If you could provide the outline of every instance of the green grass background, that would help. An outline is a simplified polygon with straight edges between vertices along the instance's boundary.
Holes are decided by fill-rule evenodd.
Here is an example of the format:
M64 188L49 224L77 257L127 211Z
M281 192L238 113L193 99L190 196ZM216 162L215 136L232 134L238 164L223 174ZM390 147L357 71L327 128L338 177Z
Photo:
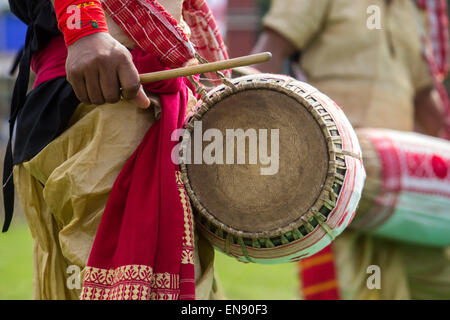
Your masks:
M299 299L298 288L297 264L269 265L245 264L216 251L215 266L219 282L227 299L246 300L258 300L262 299L277 300ZM15 222L7 233L0 234L0 300L19 299L32 299L32 239L27 225L22 222Z

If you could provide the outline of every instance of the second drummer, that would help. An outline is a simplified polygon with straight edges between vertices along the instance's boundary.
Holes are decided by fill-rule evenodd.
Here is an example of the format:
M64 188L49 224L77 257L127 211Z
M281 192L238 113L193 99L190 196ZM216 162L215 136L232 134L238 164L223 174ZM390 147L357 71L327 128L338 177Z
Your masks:
M443 103L438 99L428 67L422 55L422 48L418 25L427 26L424 21L418 21L416 17L423 17L424 11L416 6L415 1L378 1L382 29L366 27L370 16L367 12L374 1L324 0L272 0L270 11L264 19L265 29L254 51L269 50L273 52L273 61L262 66L260 71L280 73L284 61L297 51L301 52L300 67L307 81L329 96L340 105L355 127L376 127L407 131L414 130L415 113L422 133L437 136L444 125ZM325 297L352 299L427 299L450 298L450 262L443 249L404 244L380 239L346 230L336 241L332 251L328 250L307 263L301 263L307 274L314 274L314 268L331 271L320 275L304 284L302 292L304 298L318 299ZM368 267L379 266L382 273L381 290L370 290L366 285ZM333 270L333 260L337 267L337 276ZM425 1L418 1L422 9ZM445 1L435 1L442 5ZM439 21L447 20L440 16Z

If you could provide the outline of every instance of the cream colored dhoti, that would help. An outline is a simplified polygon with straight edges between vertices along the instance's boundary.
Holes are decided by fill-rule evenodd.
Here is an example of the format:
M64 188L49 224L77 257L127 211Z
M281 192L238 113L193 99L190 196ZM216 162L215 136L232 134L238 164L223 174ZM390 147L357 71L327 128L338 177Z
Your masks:
M79 269L81 275L80 284L82 284L82 270L85 268L98 226L112 186L121 169L138 146L148 129L155 121L155 109L141 110L131 103L122 100L118 103L96 106L80 104L70 122L68 129L31 160L16 166L14 170L14 183L31 231L34 242L33 273L34 299L79 299L80 287L73 278L74 270ZM196 235L195 251L196 295L197 299L215 299L213 262L214 252L210 244Z

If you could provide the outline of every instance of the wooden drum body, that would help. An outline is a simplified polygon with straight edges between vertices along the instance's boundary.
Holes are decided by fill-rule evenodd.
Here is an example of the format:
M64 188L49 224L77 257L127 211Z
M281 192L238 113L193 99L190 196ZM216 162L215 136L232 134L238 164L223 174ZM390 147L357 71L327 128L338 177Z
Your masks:
M410 132L402 132L384 129L360 129L356 131L363 151L364 164L367 172L367 178L357 217L350 227L387 238L426 245L443 246L450 246L450 142L444 140Z
M268 74L259 74L234 79L227 85L222 85L212 90L198 103L196 112L187 123L182 145L182 152L187 162L181 165L184 184L196 210L196 227L218 249L244 262L270 264L296 261L314 254L326 246L348 226L352 219L361 195L365 177L361 159L361 152L356 135L342 111L334 102L311 86L288 77ZM218 157L213 161L195 161L195 155L202 151ZM214 141L216 149L210 147Z

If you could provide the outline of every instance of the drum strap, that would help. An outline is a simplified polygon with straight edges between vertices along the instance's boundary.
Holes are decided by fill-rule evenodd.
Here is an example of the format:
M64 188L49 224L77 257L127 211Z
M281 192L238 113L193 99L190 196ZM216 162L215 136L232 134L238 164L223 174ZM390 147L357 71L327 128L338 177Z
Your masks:
M299 269L301 281L301 289L302 295L305 300L339 300L340 296L338 288L337 276L335 266L333 249L331 244L323 249L323 250L312 256L299 261Z

